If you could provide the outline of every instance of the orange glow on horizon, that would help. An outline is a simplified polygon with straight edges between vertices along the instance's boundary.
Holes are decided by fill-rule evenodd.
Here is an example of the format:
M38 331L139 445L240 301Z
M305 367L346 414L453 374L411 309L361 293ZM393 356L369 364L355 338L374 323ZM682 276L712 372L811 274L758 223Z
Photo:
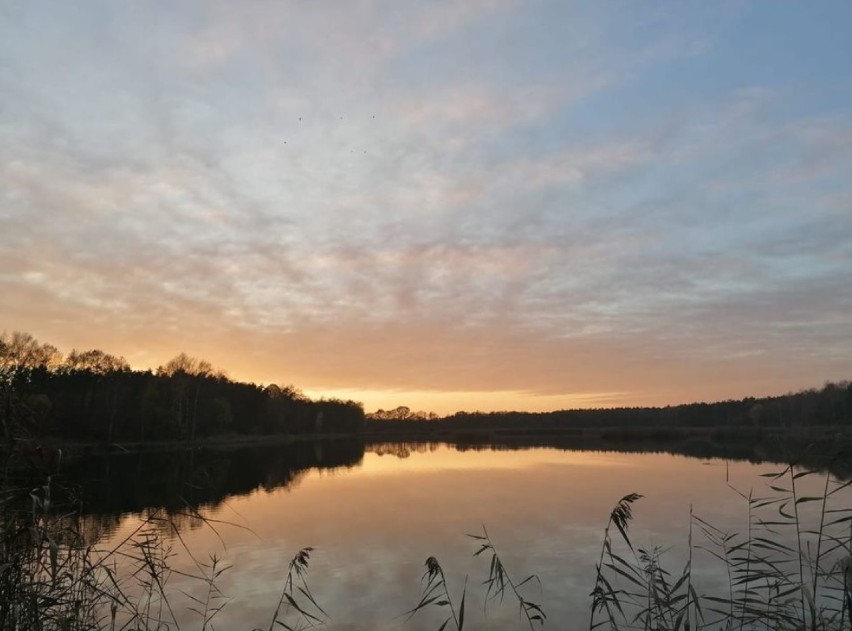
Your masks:
M144 337L114 326L87 328L58 323L28 331L40 342L53 344L66 355L72 350L98 349L127 359L134 370L154 370L182 352L206 360L234 381L296 387L312 399L336 398L361 402L366 413L406 406L413 412L432 412L442 416L461 411L499 412L504 411L545 412L569 409L651 407L779 395L850 378L844 370L828 370L818 358L795 371L784 371L779 363L767 370L760 358L717 359L700 362L659 361L649 357L643 361L620 361L618 345L603 341L589 351L572 340L533 345L528 340L501 338L514 359L505 362L481 353L482 335L453 339L452 355L438 356L430 353L429 335L448 347L438 333L426 330L419 338L410 338L401 370L385 357L398 351L401 341L347 330L309 329L299 335L266 332L183 330L179 335L163 328L150 330ZM579 347L587 355L580 364L572 362L572 351ZM339 348L339 353L328 352L327 347Z
M310 398L339 398L361 402L367 412L383 409L390 410L400 406L409 407L412 412L433 412L440 415L445 415L460 411L516 411L545 412L563 409L586 408L598 408L624 405L620 402L627 393L573 393L561 395L541 395L520 391L448 391L426 390L386 390L332 389L312 388L304 391Z
M785 388L771 387L756 391L743 386L735 391L719 387L702 392L693 388L673 388L663 391L650 389L642 391L580 391L555 394L545 394L521 390L459 390L384 388L365 388L313 385L305 386L298 376L276 379L246 371L232 371L227 368L228 362L219 352L197 355L211 360L215 369L220 370L230 379L261 385L273 384L293 386L314 400L335 398L361 403L366 413L394 409L400 406L408 407L412 413L433 413L443 416L461 412L549 412L562 410L643 407L661 407L700 402L713 402L748 397L777 396L807 388L820 386L825 380ZM133 370L155 370L178 353L163 354L149 351L129 355L137 361L130 361Z

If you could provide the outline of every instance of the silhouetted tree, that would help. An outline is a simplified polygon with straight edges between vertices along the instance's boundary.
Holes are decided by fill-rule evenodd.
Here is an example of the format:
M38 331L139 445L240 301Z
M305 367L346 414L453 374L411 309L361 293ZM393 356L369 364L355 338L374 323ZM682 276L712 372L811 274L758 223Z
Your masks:
M40 344L31 334L15 331L10 335L4 332L0 335L0 398L0 418L2 422L4 443L10 444L13 436L15 420L21 418L23 414L35 412L40 425L43 421L43 411L50 406L50 399L46 397L30 400L29 404L17 394L21 382L28 380L31 372L35 370L50 370L58 366L62 359L61 353L53 346L48 344ZM32 405L38 406L34 412Z
M208 361L192 357L184 353L181 353L159 368L156 375L171 377L175 392L175 401L177 405L176 416L181 433L189 432L189 439L195 441L198 422L198 405L202 386L206 379L214 375L214 369Z
M102 375L107 373L129 371L130 367L127 361L124 357L117 357L96 349L80 352L74 348L65 360L64 367L68 370L75 370L86 371Z

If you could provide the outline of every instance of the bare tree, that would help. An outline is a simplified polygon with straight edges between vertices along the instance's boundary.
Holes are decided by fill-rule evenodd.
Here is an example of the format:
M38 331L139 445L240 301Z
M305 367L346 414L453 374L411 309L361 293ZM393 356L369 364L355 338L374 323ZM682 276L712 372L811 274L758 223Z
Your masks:
M117 357L96 349L80 352L75 349L73 349L66 359L64 365L67 369L74 370L83 370L102 375L113 372L122 372L130 370L130 365L124 357Z

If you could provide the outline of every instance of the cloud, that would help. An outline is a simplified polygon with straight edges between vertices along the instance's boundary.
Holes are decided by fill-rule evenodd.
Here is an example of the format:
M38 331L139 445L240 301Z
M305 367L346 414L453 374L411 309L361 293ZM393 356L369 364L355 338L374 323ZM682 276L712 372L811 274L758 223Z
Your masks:
M0 289L6 295L0 328L25 328L64 347L101 346L150 366L183 349L209 358L238 376L332 390L482 393L555 403L568 400L657 402L788 389L844 374L851 366L848 294L852 295L848 173L852 165L851 119L826 86L789 67L786 80L735 81L721 42L741 14L725 9L634 14L565 5L553 14L518 3L413 4L363 2L302 7L260 2L248 7L189 3L168 18L154 7L18 5L0 17L0 86L5 98L0 110Z

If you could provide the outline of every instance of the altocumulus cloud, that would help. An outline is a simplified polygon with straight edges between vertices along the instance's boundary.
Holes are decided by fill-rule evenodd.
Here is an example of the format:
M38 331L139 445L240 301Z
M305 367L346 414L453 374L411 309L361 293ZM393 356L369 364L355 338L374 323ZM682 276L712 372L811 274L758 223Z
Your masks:
M422 406L442 407L441 393L474 393L469 407L550 407L573 404L655 403L778 392L849 376L852 365L852 85L848 77L852 48L840 30L852 15L844 2L766 8L721 2L706 7L482 1L466 3L183 3L177 7L145 3L10 2L0 9L0 293L0 328L25 329L66 348L102 346L147 367L183 349L207 357L242 378L296 383L312 391L361 393L368 407L391 404L396 393L422 393Z

